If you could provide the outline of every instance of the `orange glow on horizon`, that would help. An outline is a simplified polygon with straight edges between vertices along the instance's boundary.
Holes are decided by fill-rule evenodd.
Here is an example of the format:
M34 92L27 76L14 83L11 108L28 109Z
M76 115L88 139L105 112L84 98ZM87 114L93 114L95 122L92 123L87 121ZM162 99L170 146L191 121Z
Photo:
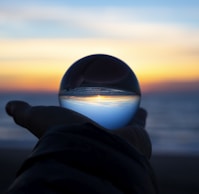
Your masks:
M20 40L0 40L0 90L10 91L15 90L38 91L58 91L60 82L64 73L72 63L85 56L96 53L103 53L115 56L126 62L134 71L144 91L150 90L155 83L159 83L171 81L190 81L199 80L199 56L192 51L194 50L189 44L189 47L181 45L180 43L173 47L166 42L160 44L157 42L128 40L84 39L51 39L47 40L37 39L35 40L24 39ZM162 87L157 84L156 87Z

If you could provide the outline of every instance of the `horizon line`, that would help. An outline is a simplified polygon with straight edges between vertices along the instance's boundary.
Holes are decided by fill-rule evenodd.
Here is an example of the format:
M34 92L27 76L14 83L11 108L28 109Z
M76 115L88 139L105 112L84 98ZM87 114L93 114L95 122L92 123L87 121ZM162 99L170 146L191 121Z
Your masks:
M144 93L161 92L195 92L193 91L199 92L199 80L185 81L179 81L174 80L176 81L163 81L159 82L149 83L140 84L141 91L144 95ZM19 87L17 88L0 88L2 94L3 93L57 93L58 95L59 89L57 88L48 88L50 87L43 88L45 87L39 88L34 88L30 89L30 88Z

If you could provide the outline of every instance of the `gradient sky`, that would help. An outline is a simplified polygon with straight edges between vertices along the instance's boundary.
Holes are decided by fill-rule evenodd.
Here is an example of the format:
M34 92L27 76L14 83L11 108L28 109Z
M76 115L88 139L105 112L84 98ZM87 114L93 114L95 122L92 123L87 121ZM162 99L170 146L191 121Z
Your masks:
M71 64L77 60L87 55L97 53L105 53L118 57L127 63L135 72L144 90L148 90L159 83L169 82L195 82L199 81L199 0L178 1L174 0L160 1L130 1L117 0L85 1L76 0L66 1L62 0L52 1L36 0L32 1L26 0L5 0L0 2L0 90L58 90L61 79L64 73Z

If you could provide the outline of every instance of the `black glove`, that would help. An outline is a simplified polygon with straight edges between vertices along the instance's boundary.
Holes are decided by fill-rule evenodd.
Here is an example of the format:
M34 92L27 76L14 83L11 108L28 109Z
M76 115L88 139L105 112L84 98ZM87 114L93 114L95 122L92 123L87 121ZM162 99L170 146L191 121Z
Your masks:
M27 103L22 101L10 101L6 106L6 110L9 115L13 117L14 121L19 125L23 127L28 129L31 132L38 138L42 137L46 130L52 127L55 127L65 125L69 125L75 123L82 124L90 122L92 122L90 119L78 113L68 109L56 106L31 106Z
M60 107L54 106L39 106L31 107L28 103L21 101L10 101L6 106L6 110L9 115L12 116L17 124L28 129L31 132L37 137L40 138L45 132L47 130L53 127L61 126L65 125L78 124L91 123L103 129L102 127L101 127L93 121L86 117L78 113L68 109ZM152 148L151 144L150 139L147 133L144 129L146 121L147 114L144 109L140 108L137 112L132 120L129 125L120 129L111 131L112 130L107 130L121 137L134 146L147 157L150 158Z
M147 112L143 108L139 108L132 120L127 126L117 130L114 130L112 133L116 134L124 139L128 142L133 145L142 153L148 158L152 157L151 156L152 150L152 146L149 135L145 129L146 120L147 116Z

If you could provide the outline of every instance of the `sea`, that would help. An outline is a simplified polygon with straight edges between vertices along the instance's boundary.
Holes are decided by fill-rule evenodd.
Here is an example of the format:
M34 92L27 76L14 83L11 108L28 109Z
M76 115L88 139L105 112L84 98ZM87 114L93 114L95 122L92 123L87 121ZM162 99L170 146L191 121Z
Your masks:
M140 106L146 110L148 114L147 118L146 129L151 139L153 149L153 153L166 154L164 153L175 154L182 154L199 155L199 91L183 92L156 92L143 93ZM2 92L0 95L0 148L8 147L13 148L13 147L20 148L32 148L38 141L36 137L25 129L15 124L12 118L6 114L5 107L6 103L11 100L23 100L34 106L39 105L52 105L59 106L58 97L57 93L43 92L36 93L26 92Z

